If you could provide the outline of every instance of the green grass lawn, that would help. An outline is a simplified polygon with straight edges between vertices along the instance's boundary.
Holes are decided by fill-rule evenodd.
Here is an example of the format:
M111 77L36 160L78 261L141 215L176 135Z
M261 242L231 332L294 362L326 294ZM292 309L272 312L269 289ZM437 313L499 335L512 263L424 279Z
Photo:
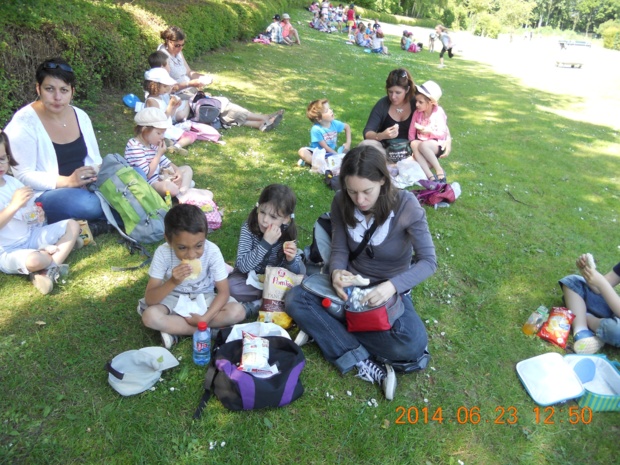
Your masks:
M264 186L276 181L291 185L298 197L299 245L309 245L314 219L328 209L333 195L318 176L296 165L298 148L308 144L311 123L304 117L307 104L315 98L328 98L337 118L351 125L354 143L360 141L369 110L383 94L385 79L391 69L407 66L418 84L432 78L443 87L442 103L454 139L453 152L444 164L450 181L459 181L463 194L450 208L426 210L438 257L438 273L412 291L415 307L427 325L432 362L426 372L399 376L395 400L387 403L379 389L350 375L342 376L324 360L314 343L303 348L308 361L302 377L306 393L287 408L239 413L229 412L212 398L200 422L191 420L201 394L205 369L192 364L190 339L182 340L173 350L181 365L165 372L155 391L123 399L107 383L104 363L122 351L160 344L159 334L143 327L135 309L147 283L147 270L113 273L110 266L140 263L111 235L97 236L96 243L70 255L71 275L48 296L41 296L25 278L0 275L0 463L285 464L476 464L610 464L618 461L619 413L594 413L589 423L570 424L568 408L578 405L572 401L557 407L546 425L547 410L536 420L534 403L518 380L514 365L521 360L560 348L522 334L521 325L538 305L555 306L562 304L557 279L576 271L575 260L580 253L592 252L603 272L618 263L618 135L609 128L566 119L543 109L562 109L578 103L578 99L523 87L516 79L494 73L490 67L456 58L440 71L437 54L401 52L396 37L388 37L391 56L370 55L345 42L345 35L319 33L300 25L302 47L267 46L243 42L205 56L191 67L216 75L212 89L257 112L270 113L280 108L287 110L282 124L271 133L236 127L223 133L226 145L195 143L186 159L174 158L175 163L192 165L197 185L214 190L216 201L225 212L223 227L210 236L230 263L234 263L239 229ZM102 153L122 152L132 132L132 114L114 93L100 106L86 108L94 122ZM603 352L612 359L620 359L620 350L607 347ZM292 19L307 19L308 14L297 11ZM367 404L372 397L378 400L378 408ZM126 92L141 94L138 85Z

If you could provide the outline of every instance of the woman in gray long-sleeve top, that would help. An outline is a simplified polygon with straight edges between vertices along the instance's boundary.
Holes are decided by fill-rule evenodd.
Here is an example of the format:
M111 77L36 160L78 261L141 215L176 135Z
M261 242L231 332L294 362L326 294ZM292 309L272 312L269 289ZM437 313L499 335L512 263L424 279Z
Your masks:
M409 291L434 273L436 269L435 250L424 211L413 194L406 191L399 191L392 186L385 158L379 150L370 146L360 146L350 151L344 158L340 173L341 190L337 192L331 207L332 233L332 249L329 263L332 285L342 299L347 300L354 275L369 279L373 288L359 302L375 308L397 295L403 300L404 312L386 329L357 332L322 306L322 299L298 286L289 291L286 298L287 313L294 319L304 333L316 341L326 359L333 363L343 374L357 367L359 377L367 381L380 383L388 401L393 398L396 385L394 367L403 371L412 371L424 368L428 362L427 337L424 325L414 308ZM357 251L365 236L367 243L363 250ZM353 252L360 252L355 258L351 259Z

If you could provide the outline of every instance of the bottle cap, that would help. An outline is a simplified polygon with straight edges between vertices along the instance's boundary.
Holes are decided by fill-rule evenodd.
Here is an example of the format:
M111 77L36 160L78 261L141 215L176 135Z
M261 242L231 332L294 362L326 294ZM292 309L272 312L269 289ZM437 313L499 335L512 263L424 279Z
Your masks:
M206 331L207 327L207 323L203 321L200 321L198 324L198 330L202 331Z

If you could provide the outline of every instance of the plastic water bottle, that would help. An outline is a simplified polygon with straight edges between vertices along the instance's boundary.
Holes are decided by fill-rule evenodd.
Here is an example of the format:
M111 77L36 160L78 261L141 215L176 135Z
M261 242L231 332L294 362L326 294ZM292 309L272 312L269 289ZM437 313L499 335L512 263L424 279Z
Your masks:
M24 217L28 225L31 229L40 227L46 224L43 211L42 204L41 202L36 202L28 209L24 215Z
M540 306L536 311L532 313L526 322L523 326L522 330L524 334L529 335L535 335L545 322L548 318L549 314L549 310L544 306Z
M202 366L209 364L211 357L211 335L206 322L198 322L198 328L193 336L193 359L195 364Z
M40 213L42 219L39 222L39 226L43 226L47 225L47 219L44 212L42 203L40 202L35 202L36 208L37 208L37 212Z

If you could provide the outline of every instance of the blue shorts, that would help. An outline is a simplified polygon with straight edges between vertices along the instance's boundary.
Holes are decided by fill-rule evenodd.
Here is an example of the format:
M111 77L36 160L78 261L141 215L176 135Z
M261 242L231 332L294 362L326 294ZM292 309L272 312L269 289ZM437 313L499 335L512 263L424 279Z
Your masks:
M613 312L603 297L597 294L592 291L583 277L579 275L569 275L559 281L560 286L565 286L580 296L584 301L586 305L587 313L601 319L600 325L596 332L597 336L606 343L620 348L620 319Z

